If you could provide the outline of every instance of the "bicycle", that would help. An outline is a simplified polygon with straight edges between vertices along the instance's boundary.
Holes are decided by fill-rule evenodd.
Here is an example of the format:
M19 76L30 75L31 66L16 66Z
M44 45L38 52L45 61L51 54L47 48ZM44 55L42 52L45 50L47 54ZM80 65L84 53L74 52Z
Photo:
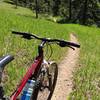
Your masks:
M58 39L42 38L39 37L33 34L28 33L24 32L20 32L12 31L13 34L19 35L23 36L21 37L28 40L35 39L40 40L41 42L38 46L38 54L33 63L29 68L28 70L22 79L22 80L16 89L12 94L10 97L10 100L39 100L37 99L42 100L39 98L44 98L40 96L42 95L47 98L44 99L46 100L50 100L54 91L55 87L57 81L58 69L57 63L53 61L49 61L49 62L44 59L44 52L43 50L45 45L49 45L51 49L51 44L56 44L60 46L61 47L67 47L65 46L72 48L74 51L74 47L75 47L79 48L80 46L81 45L72 42L68 42L63 40ZM14 57L10 55L8 55L0 59L0 68L2 69L1 73L2 73L5 65L14 59ZM25 89L28 90L29 88L31 91L32 92L28 91L29 92L31 92L29 94L24 91ZM30 89L31 88L26 85L29 84L32 83L32 85L31 89ZM3 96L3 92L2 94L2 98L4 98ZM26 94L28 94L28 98L27 96ZM27 89L25 88L27 87ZM51 58L51 55L50 56Z

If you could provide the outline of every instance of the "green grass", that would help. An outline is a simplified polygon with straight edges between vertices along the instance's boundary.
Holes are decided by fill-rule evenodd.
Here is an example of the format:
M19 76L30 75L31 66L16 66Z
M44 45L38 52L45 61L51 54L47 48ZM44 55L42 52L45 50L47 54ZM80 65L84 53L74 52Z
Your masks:
M85 27L77 25L76 26L72 25L71 24L71 28L75 29L73 30L78 33L78 37L81 45L80 56L79 62L78 66L77 64L78 68L77 72L75 72L74 79L74 84L73 91L70 97L71 100L73 99L76 100L100 100L100 29L94 28Z
M9 3L0 2L0 11L9 12L7 13L12 12L14 14L23 15L28 16L28 15L32 17L33 16L34 18L34 15L31 10L27 9L28 8L18 7L16 10L15 5L7 4Z
M11 91L13 91L16 86L16 85L19 81L25 72L25 71L32 61L32 59L36 56L37 52L37 48L39 41L35 40L29 41L23 39L17 36L11 34L11 30L22 31L27 32L31 32L38 35L42 37L59 38L63 39L67 39L68 35L67 29L64 27L58 24L48 21L47 21L43 19L36 19L30 14L32 13L31 11L28 15L27 12L30 11L24 8L19 8L18 6L18 9L13 8L12 5L7 4L3 3L5 4L1 4L2 6L2 7L0 6L0 36L1 34L0 39L0 56L8 54L12 54L15 55L15 60L10 64L9 65L5 71L6 75L4 79L5 86L5 92L9 95ZM57 61L61 58L62 52L66 49L62 49L58 46L53 46L54 52L52 58L53 59ZM25 16L25 11L26 11L26 15ZM65 32L66 30L66 34L64 34ZM20 13L22 14L19 14Z
M81 46L80 53L79 64L77 64L78 68L76 72L74 74L74 86L73 91L69 98L69 99L80 100L88 100L89 98L93 100L99 100L100 98L100 93L99 95L100 89L100 41L100 29L93 27L87 27L78 25L70 24L59 24L48 21L44 19L36 19L34 18L34 14L29 10L25 8L19 7L16 10L12 5L4 3L0 5L0 36L0 56L7 54L11 54L15 55L15 60L6 67L5 74L6 74L4 82L5 82L5 93L9 95L13 90L16 86L16 85L19 81L25 72L26 68L27 70L27 65L30 65L31 62L33 57L37 54L37 50L36 48L39 42L35 40L29 41L23 39L17 36L12 35L11 32L12 29L19 31L31 32L40 36L43 37L58 38L67 40L69 35L68 32L73 32L77 33ZM65 49L61 49L61 48L57 46L53 46L54 50L54 55L53 53L52 59L53 59L59 62L60 60L63 56L65 52Z

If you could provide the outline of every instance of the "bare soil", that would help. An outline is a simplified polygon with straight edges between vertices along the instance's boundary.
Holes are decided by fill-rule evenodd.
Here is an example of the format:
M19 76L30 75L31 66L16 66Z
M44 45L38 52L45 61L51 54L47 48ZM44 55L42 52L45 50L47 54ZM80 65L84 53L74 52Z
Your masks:
M66 55L59 65L58 68L58 77L56 86L51 100L67 100L69 95L72 91L73 83L73 78L72 80L74 70L75 70L76 65L78 60L79 54L79 49L77 49L73 50L69 48L67 54L64 55ZM70 41L77 43L78 43L77 38L75 34L70 34Z

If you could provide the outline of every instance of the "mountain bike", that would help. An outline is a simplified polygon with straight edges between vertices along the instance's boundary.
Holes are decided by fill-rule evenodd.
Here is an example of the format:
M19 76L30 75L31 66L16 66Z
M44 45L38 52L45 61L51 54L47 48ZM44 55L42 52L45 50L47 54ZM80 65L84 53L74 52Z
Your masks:
M44 57L44 49L45 45L50 46L51 50L52 51L52 44L56 44L60 46L61 47L67 47L65 46L72 48L74 51L74 47L80 48L80 45L72 42L68 42L64 40L57 39L43 38L40 37L34 34L26 33L27 32L22 32L12 31L13 34L19 35L23 36L21 37L28 40L35 39L40 40L41 42L38 46L38 54L32 64L29 68L28 70L22 79L20 83L16 89L9 98L9 100L50 100L54 91L57 79L58 71L58 67L56 62L52 61L46 61ZM14 59L14 57L10 55L9 55L2 57L0 60L0 78L2 77L2 73L5 65ZM4 98L2 86L0 90L1 94L1 100ZM52 54L52 52L51 51L51 53L50 58Z

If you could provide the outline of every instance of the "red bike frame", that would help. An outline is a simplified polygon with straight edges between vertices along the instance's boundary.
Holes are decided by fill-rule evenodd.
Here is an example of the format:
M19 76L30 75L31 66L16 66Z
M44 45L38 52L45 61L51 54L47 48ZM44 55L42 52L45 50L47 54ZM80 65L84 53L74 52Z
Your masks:
M19 86L18 87L11 96L11 100L16 100L19 95L22 91L24 87L28 80L29 79L31 78L33 74L37 74L39 69L41 66L41 64L43 60L43 46L42 45L38 47L39 55L39 57L38 55L34 61L34 63L30 66L32 67L29 67L28 71L27 71L22 80ZM43 44L44 46L44 43Z

